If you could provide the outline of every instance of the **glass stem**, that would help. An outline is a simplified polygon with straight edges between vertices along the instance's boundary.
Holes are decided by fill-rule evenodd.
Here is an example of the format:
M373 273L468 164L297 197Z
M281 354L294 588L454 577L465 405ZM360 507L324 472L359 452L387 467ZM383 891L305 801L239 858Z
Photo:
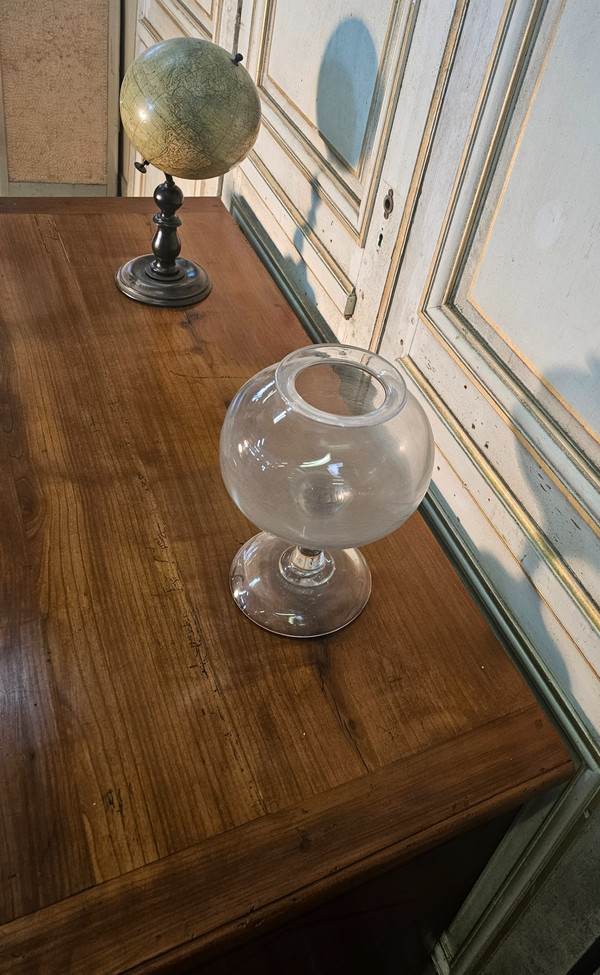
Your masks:
M280 570L287 582L303 587L312 587L320 585L328 581L333 573L335 567L333 559L328 552L296 546L291 546L281 554L279 565Z
M296 545L291 552L290 560L299 571L315 571L321 569L325 563L325 555L324 551L305 548Z

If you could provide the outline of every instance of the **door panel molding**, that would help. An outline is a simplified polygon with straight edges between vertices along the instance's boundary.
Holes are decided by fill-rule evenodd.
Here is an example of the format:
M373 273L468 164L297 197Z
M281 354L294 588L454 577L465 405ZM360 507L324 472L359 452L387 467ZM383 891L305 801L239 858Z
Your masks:
M587 671L587 679L600 680L600 647L598 639L600 617L594 589L588 590L574 573L596 575L600 546L596 523L575 519L575 513L565 498L563 510L557 512L557 531L565 532L571 551L576 544L589 560L580 567L560 553L566 543L564 538L548 539L549 529L542 516L535 517L518 496L515 483L508 484L496 456L489 457L491 440L479 442L463 428L475 417L477 426L488 436L492 425L499 455L505 459L510 449L526 488L529 480L543 484L542 493L551 490L552 481L550 468L539 468L532 462L528 445L519 440L513 445L508 438L515 435L506 422L484 408L488 405L482 390L475 386L460 364L436 342L426 344L423 354L426 364L426 376L411 358L402 361L402 366L414 383L415 391L435 415L437 430L442 420L445 428L443 440L437 441L438 449L452 465L461 470L461 489L466 499L490 520L489 533L479 541L482 552L492 552L497 535L504 544L501 554L504 565L514 562L514 568L532 585L538 599L557 622L568 620L571 639ZM443 390L448 382L463 391L464 413L458 416L448 404ZM526 616L533 617L535 608L526 604L525 589L515 592ZM469 530L470 519L466 513L457 530ZM549 653L548 641L542 631L539 640L544 652ZM434 474L434 484L441 487L439 468ZM441 378L441 382L431 381L431 373ZM594 706L594 713L600 722L600 710ZM415 354L421 358L421 349ZM457 494L453 491L453 504ZM541 470L544 480L538 477Z
M287 213L291 222L290 226L291 234L301 233L331 274L343 292L343 302L352 290L352 283L331 252L323 243L314 227L305 219L303 215L294 204L282 186L274 178L271 172L263 162L259 154L253 151L250 156L250 161ZM335 285L329 289L329 293L335 289Z
M564 0L555 17L545 18L549 21L531 57L529 50L533 37L525 38L515 79L509 89L476 195L476 203L471 220L467 223L456 261L456 267L448 283L442 305L461 316L476 341L489 348L496 357L499 367L510 373L530 396L541 421L566 444L565 432L569 438L573 462L579 465L597 485L600 462L600 436L575 410L519 347L485 311L474 297L473 290L524 137L565 10ZM540 25L539 17L532 25L533 29ZM535 397L530 392L535 385L538 391Z
M515 601L516 611L535 628L537 612L553 618L561 627L556 654L540 630L540 652L553 662L553 676L575 707L577 700L586 721L600 728L598 706L582 685L590 681L597 697L600 678L600 483L594 450L597 445L567 408L508 345L504 345L468 299L468 291L498 197L505 182L524 123L531 118L535 96L565 9L565 0L519 0L506 4L494 1L487 5L467 5L414 215L397 279L387 325L379 349L388 358L401 358L421 397L437 415L445 417L444 454L463 474L463 494L471 498L459 530L469 532L476 520L475 505L489 522L489 531L482 536L482 558ZM505 549L500 559L523 579L522 591L495 569L492 538L498 534ZM568 676L561 670L560 655L570 663ZM525 579L536 596L526 597Z
M502 960L503 942L539 893L561 861L566 849L576 844L592 815L597 817L600 797L600 776L597 771L583 767L557 800L553 793L544 804L528 804L494 854L484 873L471 892L455 918L436 946L434 953L437 970L443 975L481 975L490 963L492 971L518 970L519 962L508 947L508 962ZM567 964L575 963L585 946L575 944L565 948L561 954L571 956ZM546 959L537 959L540 965L556 963L556 945L549 944ZM588 925L593 926L595 905L590 902ZM561 971L566 962L561 958ZM577 942L577 934L570 940ZM496 965L496 951L500 957Z
M315 129L316 114L309 122L284 99L269 78L267 54L279 35L269 27L275 13L284 8L270 0L244 0L238 48L245 54L247 67L260 88L263 105L263 127L252 155L224 179L224 199L227 206L255 180L261 197L264 192L256 172L269 184L272 195L286 197L285 214L295 214L296 227L286 222L286 235L292 246L280 270L283 276L303 264L314 283L310 294L319 313L333 298L334 306L328 323L340 340L367 347L370 343L405 202L439 68L439 62L457 0L380 1L387 18L378 64L370 115L365 124L365 147L354 175L331 150L326 137ZM280 211L269 212L266 203L258 203L257 220L269 229ZM362 14L358 1L353 8L340 4L340 22ZM394 209L385 220L383 202L390 189L394 194ZM333 291L323 274L323 267L337 275L338 285ZM313 86L320 68L319 60L310 65ZM320 242L318 248L307 242L307 237Z
M177 35L198 36L211 41L218 32L219 6L211 2L207 7L192 0L185 2L181 0L141 0L138 6L138 20L155 39L154 43Z
M251 28L255 33L257 22L262 24L260 37L251 36L249 57L266 109L270 110L269 125L278 135L281 141L290 146L292 157L312 156L319 172L322 196L327 197L331 191L330 182L347 201L344 216L361 240L364 236L369 210L365 197L371 186L393 117L393 109L400 89L406 53L410 43L417 5L395 0L388 5L388 20L382 49L377 62L373 94L366 119L359 157L356 164L344 159L342 153L321 132L317 120L318 105L312 106L314 113L313 119L297 104L298 96L286 90L269 72L277 11L277 0L267 0L256 4ZM320 76L327 66L323 63L320 67ZM365 39L369 35L364 27Z
M307 300L301 281L290 280L289 275L284 275L281 270L285 260L271 233L258 221L251 197L249 201L243 196L237 195L232 199L231 206L232 215L273 277L284 296L301 322L309 338L314 342L336 342L336 337L323 316L315 307L312 301Z

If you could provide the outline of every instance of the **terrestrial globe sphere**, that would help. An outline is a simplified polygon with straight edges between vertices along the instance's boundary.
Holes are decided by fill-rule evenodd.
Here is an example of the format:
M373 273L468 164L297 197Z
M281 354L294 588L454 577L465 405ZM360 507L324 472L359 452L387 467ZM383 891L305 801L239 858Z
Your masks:
M246 157L257 138L261 116L259 95L247 70L219 46L205 40L191 37L179 37L163 41L145 51L131 63L121 84L120 107L123 126L131 142L147 161L172 176L193 179L206 179L224 174Z
M370 592L370 571L357 547L374 541L394 531L415 511L429 487L434 461L433 435L426 415L395 366L368 350L333 344L312 346L292 353L280 363L261 371L242 387L228 408L221 434L221 469L225 485L238 507L262 532L239 551L232 566L231 587L238 606L260 626L290 635L313 636L332 631L351 621L363 609Z

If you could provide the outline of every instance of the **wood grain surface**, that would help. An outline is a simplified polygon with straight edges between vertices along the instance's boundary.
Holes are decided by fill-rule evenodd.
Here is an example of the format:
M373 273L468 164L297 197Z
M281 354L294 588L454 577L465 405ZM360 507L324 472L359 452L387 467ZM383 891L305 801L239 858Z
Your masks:
M114 272L125 260L149 250L155 207L152 200L0 200L0 458L1 574L0 731L0 971L20 975L150 973L310 902L513 806L571 774L567 750L496 640L418 513L393 535L364 549L373 574L373 595L359 620L330 637L297 641L271 635L247 621L229 597L228 570L235 551L254 530L231 502L219 477L218 438L227 405L241 384L255 372L308 341L299 324L219 200L187 200L182 211L182 254L204 265L214 284L208 300L190 309L160 309L130 301L114 286Z

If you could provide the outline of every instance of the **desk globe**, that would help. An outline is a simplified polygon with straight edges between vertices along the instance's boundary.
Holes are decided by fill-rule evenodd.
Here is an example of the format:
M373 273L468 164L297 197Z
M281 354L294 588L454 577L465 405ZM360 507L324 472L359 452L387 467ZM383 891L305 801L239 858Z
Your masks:
M260 98L252 79L241 63L241 54L232 58L225 50L210 42L193 37L179 37L161 42L145 51L131 63L121 84L120 109L125 132L145 161L135 164L143 173L149 163L164 171L166 179L156 189L154 198L161 211L153 218L158 228L152 243L153 254L136 258L123 265L116 274L116 285L130 297L147 303L161 305L187 305L201 300L209 294L212 285L204 269L190 261L179 257L180 245L177 229L182 223L176 212L183 203L183 194L172 178L207 179L224 174L245 158L256 140L261 121Z
M220 445L221 470L225 486L241 511L262 530L239 550L231 566L230 585L235 604L251 619L264 628L287 636L312 637L335 631L353 620L364 608L371 590L371 573L358 546L375 541L396 529L416 510L429 485L434 463L434 441L428 418L395 366L372 352L345 345L324 344L298 350L250 379L233 398L223 423Z

